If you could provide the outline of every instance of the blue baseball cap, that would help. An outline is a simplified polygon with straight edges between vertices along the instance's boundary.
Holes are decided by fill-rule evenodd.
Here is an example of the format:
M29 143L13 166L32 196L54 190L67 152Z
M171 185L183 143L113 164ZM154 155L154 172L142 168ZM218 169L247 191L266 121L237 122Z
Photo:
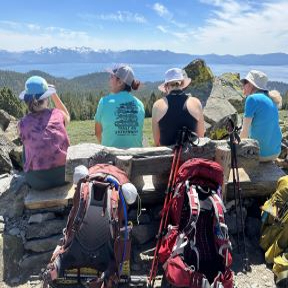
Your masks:
M42 100L49 97L57 92L53 85L49 85L45 79L39 76L33 76L29 78L28 78L25 84L25 90L20 93L19 97L20 99L26 101L24 102L28 102L34 99L37 100Z

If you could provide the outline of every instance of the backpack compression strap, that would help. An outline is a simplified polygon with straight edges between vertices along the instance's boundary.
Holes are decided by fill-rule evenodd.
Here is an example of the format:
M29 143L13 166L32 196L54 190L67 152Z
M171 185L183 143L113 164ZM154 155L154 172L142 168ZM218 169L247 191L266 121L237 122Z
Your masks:
M184 188L187 195L190 209L190 213L189 218L185 227L183 230L183 232L178 235L176 242L172 250L172 253L170 257L174 257L175 256L183 253L185 247L189 242L188 238L191 233L193 236L193 240L191 237L190 242L191 249L195 252L195 253L197 257L197 271L199 268L199 254L198 250L196 246L196 225L200 212L200 206L198 194L194 185L190 185L188 179L185 183L185 187L181 187Z
M226 267L231 265L231 262L229 250L231 248L231 244L229 240L228 232L228 228L226 224L225 223L224 213L226 210L224 205L220 197L216 194L212 194L212 196L209 196L210 201L211 201L214 208L215 213L214 224L213 223L214 228L215 240L219 247L218 253L225 259L225 263Z
M173 249L172 255L174 256L182 253L184 248L187 244L186 240L191 233L193 236L190 240L190 247L195 253L197 257L197 264L199 269L199 254L198 250L196 246L196 225L200 212L200 203L197 191L200 187L195 185L190 186L189 181L185 182L187 196L188 196L190 211L189 219L183 231L177 238L175 246ZM215 239L219 247L218 253L225 259L225 265L230 266L229 251L231 247L231 243L229 241L228 232L228 228L225 222L224 213L226 210L222 200L215 191L212 191L212 195L208 197L209 201L212 205L215 214L215 218L213 226L215 227L214 231L215 235Z

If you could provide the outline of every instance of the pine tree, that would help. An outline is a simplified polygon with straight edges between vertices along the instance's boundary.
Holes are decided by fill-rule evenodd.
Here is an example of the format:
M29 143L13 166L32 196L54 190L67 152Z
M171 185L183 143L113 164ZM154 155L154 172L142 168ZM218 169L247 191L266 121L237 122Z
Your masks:
M0 109L2 109L4 110L11 115L17 118L21 118L24 114L25 107L24 106L20 100L15 96L9 88L3 87L5 88L0 89Z

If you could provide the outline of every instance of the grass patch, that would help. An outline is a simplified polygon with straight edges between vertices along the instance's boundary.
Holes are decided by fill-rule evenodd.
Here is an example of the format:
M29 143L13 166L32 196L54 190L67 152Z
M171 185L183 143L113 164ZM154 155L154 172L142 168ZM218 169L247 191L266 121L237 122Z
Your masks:
M95 134L94 130L95 131L94 127L95 125L93 120L88 120L86 121L71 121L68 126L67 130L70 140L71 145L74 145L82 143L98 143Z
M95 122L92 120L89 120L85 121L71 121L67 128L68 134L70 139L71 145L76 145L82 143L98 143L94 132ZM143 133L143 139L144 146L153 146L153 138L152 133L151 118L145 118L144 122Z
M67 128L68 134L70 138L71 145L74 145L82 143L98 143L98 142L94 133L94 123L96 123L92 120L89 120L85 121L71 121ZM144 122L143 133L143 144L145 147L150 146L154 146L154 143L152 133L152 129L151 118L145 118ZM288 121L288 115L287 110L280 110L279 113L279 119L285 122ZM243 118L243 115L241 114L241 118Z

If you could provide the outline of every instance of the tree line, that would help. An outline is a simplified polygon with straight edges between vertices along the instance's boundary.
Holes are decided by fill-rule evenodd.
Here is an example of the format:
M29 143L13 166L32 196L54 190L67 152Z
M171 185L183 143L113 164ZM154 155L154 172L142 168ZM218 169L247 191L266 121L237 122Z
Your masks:
M33 75L39 75L46 79L48 83L54 84L60 97L70 113L72 120L90 120L94 118L98 103L101 97L108 94L108 73L93 73L69 79L59 77L55 77L41 71L31 71L27 73L20 73L12 71L0 71L0 109L3 109L17 118L23 116L27 111L26 106L18 99L18 95L23 89L26 80ZM133 94L143 102L145 109L145 117L151 117L152 111L152 107L155 101L161 97L161 95L157 88L160 82L146 82L141 85L139 90L133 92ZM282 94L282 108L288 110L288 84L271 80L268 84L269 90L276 89ZM198 91L190 91L192 95L196 95L201 99L201 92L205 92L203 89Z
M102 91L96 92L98 93L94 92L85 93L79 92L67 92L59 93L59 96L67 108L70 114L71 120L90 120L94 118L99 101L106 93ZM16 96L10 88L4 87L0 89L0 109L3 109L11 115L17 118L20 118L27 113L27 107L23 102L19 100L18 95ZM152 117L152 108L155 101L161 97L160 92L157 96L153 91L149 97L138 97L143 102L145 110L145 117Z

